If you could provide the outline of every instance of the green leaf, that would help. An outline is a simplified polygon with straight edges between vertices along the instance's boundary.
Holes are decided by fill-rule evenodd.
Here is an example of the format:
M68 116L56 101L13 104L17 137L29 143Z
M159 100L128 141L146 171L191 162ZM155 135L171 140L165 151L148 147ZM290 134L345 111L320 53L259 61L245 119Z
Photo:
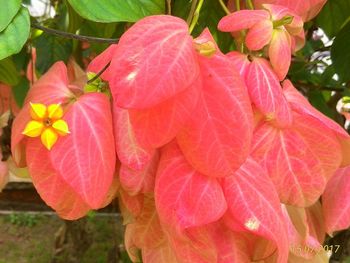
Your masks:
M23 76L20 80L20 82L16 85L12 87L12 92L14 96L16 102L19 107L22 107L26 96L30 86L29 85L29 81L24 77Z
M349 21L337 35L332 46L331 51L331 57L335 71L339 76L341 80L345 82L346 81L350 80L350 23Z
M165 7L165 0L100 0L96 1L86 0L67 0L75 10L78 13L84 18L98 22L118 22L123 21L130 22L134 22L146 16L164 13Z
M327 36L331 38L336 35L341 28L349 17L350 15L350 0L328 0L326 4L323 8L321 12L318 16L316 21L318 25L324 30Z
M36 67L38 71L42 74L46 72L55 62L59 61L63 61L67 63L72 51L72 41L67 39L45 34L43 34L34 41L35 46L37 50L37 56Z
M20 76L12 59L10 58L5 58L7 59L0 60L0 82L4 83L10 86L14 86L14 85L18 84L19 80L20 80Z
M3 1L1 2L0 15L0 32L2 31L8 26L19 10L21 6L21 0L12 0L8 1Z
M186 20L188 16L190 11L191 5L192 0L175 0L177 1L173 1L172 12L173 15L176 16L183 18L185 20Z
M0 33L0 60L5 58L13 54L20 52L23 46L26 42L28 38L30 31L30 18L28 10L26 8L22 7L13 20L7 27L7 28Z

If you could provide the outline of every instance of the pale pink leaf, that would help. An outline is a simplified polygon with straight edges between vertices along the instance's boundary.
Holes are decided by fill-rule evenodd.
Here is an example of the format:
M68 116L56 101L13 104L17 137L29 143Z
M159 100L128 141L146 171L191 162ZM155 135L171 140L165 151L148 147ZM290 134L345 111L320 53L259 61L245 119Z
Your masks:
M237 72L239 72L242 78L245 79L245 75L249 67L250 63L250 62L247 55L239 52L237 51L232 51L226 54L226 55L232 63L235 68Z
M273 71L268 62L268 61L262 58L254 58L250 65L245 79L248 89L250 97L254 105L265 115L266 119L270 121L274 121L277 125L283 127L291 125L292 121L292 114L289 106L283 94L281 86L276 75Z
M262 167L266 169L276 188L282 203L304 207L313 204L320 196L324 190L326 184L326 180L321 162L310 148L299 133L290 129L277 129L267 124L263 124L260 128L255 131L253 142L252 157L259 162Z
M257 8L261 8L262 4L266 4L266 3L279 5L284 6L293 11L297 14L302 17L304 21L308 21L315 17L319 12L327 1L328 0L254 0L254 4Z
M125 165L134 170L141 171L145 168L150 161L154 153L154 149L142 147L137 140L135 136L135 132L130 122L130 118L129 111L118 107L114 105L113 110L113 120L115 140L117 154L122 164Z
M82 198L88 205L94 209L100 208L105 199L113 179L116 162L116 157L114 145L114 141L110 103L106 95L99 93L89 93L80 97L69 109L64 117L68 124L70 130L70 134L59 138L51 151L51 157L52 163L62 177Z
M220 185L217 180L206 176L193 169L184 157L176 143L172 142L163 149L158 171L156 178L155 195L157 210L162 221L176 228L182 229L195 226L200 226L218 220L224 213L227 207L225 199Z
M308 115L306 115L295 113L294 116L294 129L302 136L303 140L307 143L309 148L313 153L320 161L323 172L324 177L328 180L333 176L335 172L340 166L342 161L343 155L341 150L341 146L334 132L330 129L325 129L322 124L316 119ZM328 150L332 148L332 151Z
M245 41L246 44L248 48L249 49L254 51L262 49L265 46L270 43L273 33L273 24L271 20L262 20L250 28L246 36Z
M258 22L262 21L263 20L267 20L271 17L270 16L269 12L265 10L242 10L235 12L226 16L221 19L218 25L218 29L221 31L226 32L232 32L250 28Z
M203 87L197 107L193 113L192 117L183 130L178 134L177 139L181 149L189 162L200 172L206 175L215 177L231 175L245 160L249 153L253 126L253 119L251 106L247 92L244 83L227 57L218 53L210 58L200 57L200 63L203 80Z
M313 118L319 122L322 126L321 130L326 130L324 129L332 130L336 135L340 143L342 149L343 157L342 166L350 165L350 137L346 131L341 126L331 119L321 113L312 106L308 101L293 85L288 79L283 82L283 92L286 98L291 106L293 110L297 112L303 116L309 116Z
M172 16L159 15L161 16L151 16L141 19L123 34L114 53L108 74L112 76L109 82L113 96L118 106L125 108L141 109L154 106L168 99L187 88L199 76L198 67L195 50L193 47L192 38L189 34L187 24L182 19Z
M350 167L346 167L338 170L333 177L328 183L325 191L322 197L323 213L324 213L325 223L327 233L331 234L336 231L347 229L350 225Z
M289 34L283 29L274 29L273 32L271 42L269 48L269 56L271 64L276 74L281 82L285 78L288 72L290 66L291 60L291 39Z
M155 179L155 175L158 167L159 157L159 153L157 150L150 161L143 170L138 171L130 168L127 166L122 164L120 169L119 176L121 186L131 195L135 195L139 193L146 193L153 192L154 188Z
M84 216L91 209L73 189L64 181L62 177L55 169L51 163L49 153L41 143L39 138L31 138L27 140L26 147L28 167L33 183L41 198L59 214L63 218L69 220L74 220Z
M223 183L224 193L227 201L228 207L232 217L243 225L247 231L265 238L272 241L278 249L278 262L285 262L288 256L289 243L287 238L286 227L284 224L278 195L270 179L263 169L252 159L248 158L247 160L235 174L224 179Z
M180 129L184 127L192 116L197 103L202 84L201 78L198 78L190 87L171 98L149 109L135 110L129 110L130 122L134 132L136 140L143 148L157 148L162 146L174 139Z

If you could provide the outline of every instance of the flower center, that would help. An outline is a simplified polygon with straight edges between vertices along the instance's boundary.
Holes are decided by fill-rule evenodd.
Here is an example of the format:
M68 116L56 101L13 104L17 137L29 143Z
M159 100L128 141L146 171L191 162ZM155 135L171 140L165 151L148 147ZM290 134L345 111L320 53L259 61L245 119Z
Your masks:
M44 123L45 126L48 127L52 125L52 122L50 118L46 118L43 123Z

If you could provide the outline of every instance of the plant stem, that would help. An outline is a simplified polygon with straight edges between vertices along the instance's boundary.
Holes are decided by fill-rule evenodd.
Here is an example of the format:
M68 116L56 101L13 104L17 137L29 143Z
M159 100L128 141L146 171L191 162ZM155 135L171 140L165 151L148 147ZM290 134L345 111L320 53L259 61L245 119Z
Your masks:
M119 39L103 38L87 36L79 35L62 31L45 27L40 25L36 23L35 23L30 26L33 28L38 29L43 31L46 33L54 35L71 39L75 39L81 41L93 42L104 43L108 43L110 44L117 43Z
M240 11L240 0L235 0L236 11Z
M203 4L204 0L199 0L197 7L195 10L192 21L190 25L190 30L189 28L190 33L192 32L196 24L197 24L200 12L201 9Z
M246 0L246 1L248 8L253 10L254 9L254 5L253 5L251 0Z
M224 0L218 0L223 10L227 15L231 13L229 9L227 7L223 1Z
M167 14L170 15L171 15L171 11L172 13L171 8L171 0L166 0L167 6Z
M95 76L87 81L88 84L93 82L101 76L99 75L102 75L105 70L109 67L111 62L107 62L109 63L105 65Z
M187 18L187 23L190 27L190 25L193 19L194 14L198 0L192 0L192 2L189 14Z

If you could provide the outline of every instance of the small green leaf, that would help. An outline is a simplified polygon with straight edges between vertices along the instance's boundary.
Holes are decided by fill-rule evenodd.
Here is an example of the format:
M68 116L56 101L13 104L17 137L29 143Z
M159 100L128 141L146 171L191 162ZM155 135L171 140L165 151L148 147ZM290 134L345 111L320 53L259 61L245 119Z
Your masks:
M335 71L339 76L341 81L346 81L350 80L350 23L349 21L337 35L332 46L331 51L331 57Z
M8 1L3 1L1 2L0 15L0 32L2 31L8 26L19 10L21 6L21 0L12 0Z
M98 22L118 22L123 21L130 22L134 22L146 16L164 13L165 7L165 0L101 0L97 1L83 0L68 0L72 7L84 18Z
M20 80L20 76L12 59L10 58L6 58L2 60L0 60L0 82L4 83L10 86L14 86L14 85L18 84L19 80Z
M28 10L26 8L22 7L13 20L0 34L0 60L5 58L13 54L20 52L20 51L27 40L30 32L30 18Z

